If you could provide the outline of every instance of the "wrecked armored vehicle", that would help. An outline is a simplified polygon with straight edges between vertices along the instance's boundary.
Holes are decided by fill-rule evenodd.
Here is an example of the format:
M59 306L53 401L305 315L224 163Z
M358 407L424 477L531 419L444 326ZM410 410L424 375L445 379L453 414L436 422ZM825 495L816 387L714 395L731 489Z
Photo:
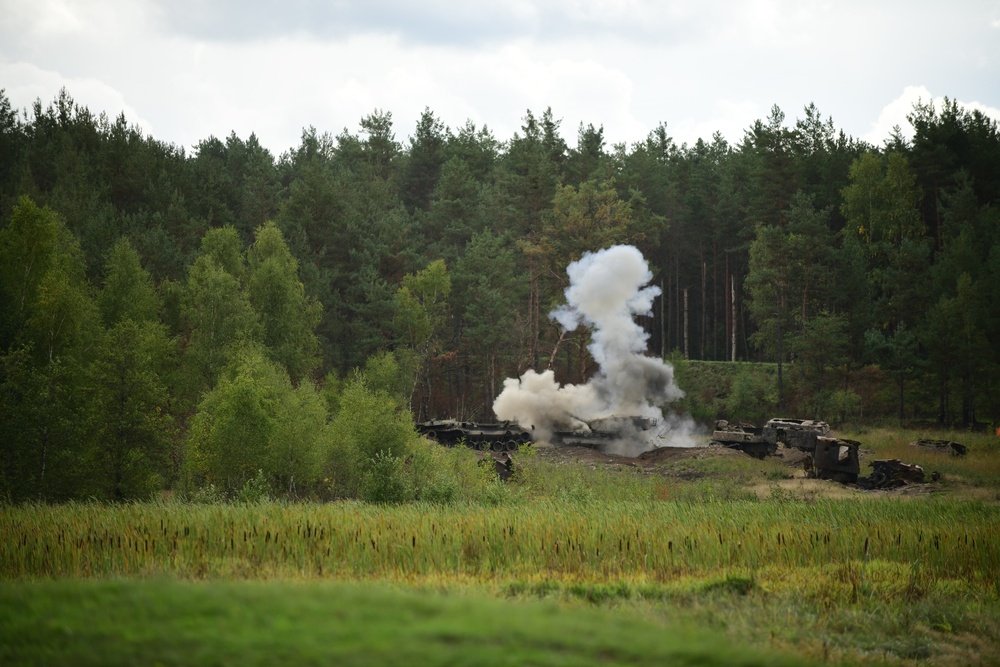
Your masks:
M650 440L657 434L653 431L657 426L657 419L635 416L612 416L589 421L579 420L576 428L565 430L558 430L553 433L552 440L552 445L568 445L588 447L601 450L614 443L624 439Z
M775 431L744 424L731 423L725 420L717 420L712 436L712 443L736 449L756 458L761 459L774 454L777 448L777 443Z
M847 484L857 483L860 472L860 464L859 453L860 443L856 441L829 437L817 437L814 449L811 454L811 461L806 465L810 477L831 480Z
M782 418L773 418L762 427L756 427L752 425L732 423L725 420L717 421L711 442L740 450L756 458L762 458L775 454L778 444L811 453L816 449L817 438L828 436L831 430L827 423L819 421Z
M832 437L829 424L823 421L782 418L775 418L768 421L764 427L765 431L773 432L775 440L787 447L794 448L807 453L810 457L806 464L806 468L810 476L821 479L827 479L850 484L857 483L860 472L859 442Z
M773 432L775 441L807 452L815 450L817 437L828 437L832 431L826 422L811 420L804 420L784 418L773 418L767 422L764 428L767 432Z
M859 442L830 437L830 427L826 422L783 418L773 418L760 428L744 424L734 424L724 420L717 421L711 442L742 451L753 457L761 459L775 454L779 445L800 450L808 455L805 467L811 477L834 480L844 483L856 483L860 471Z
M516 451L521 445L530 444L533 439L530 431L513 422L487 423L468 422L451 419L439 419L416 424L419 433L445 446L464 445L480 451L507 452Z

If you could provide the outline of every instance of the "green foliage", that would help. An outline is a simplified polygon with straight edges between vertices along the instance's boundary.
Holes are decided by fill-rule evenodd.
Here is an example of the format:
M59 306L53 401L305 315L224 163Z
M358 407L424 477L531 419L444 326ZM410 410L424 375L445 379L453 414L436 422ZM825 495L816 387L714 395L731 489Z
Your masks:
M828 418L827 421L842 424L859 417L861 413L862 403L861 397L855 392L849 389L838 389L831 394L829 404L830 410L832 415L836 416L837 421Z
M7 350L14 340L23 335L30 320L35 319L36 332L46 316L38 311L52 308L61 284L67 300L83 290L82 258L78 244L57 214L47 207L39 208L29 197L20 197L8 224L0 230L0 295L2 307L0 316L3 350ZM72 302L63 305L71 310Z
M584 252L590 252L633 240L630 235L632 220L632 208L630 202L621 200L612 180L601 182L586 180L577 187L571 185L557 186L552 202L551 215L546 217L539 248L545 255L545 262L554 272L563 270L569 263L580 258Z
M793 275L789 237L781 228L774 226L757 226L755 238L750 247L749 259L750 267L746 282L750 314L757 326L757 330L752 337L754 344L767 355L768 359L783 362L786 351L785 338L794 328L794 313L789 306L791 295Z
M292 494L310 490L318 483L326 448L326 411L323 399L310 382L293 389L284 370L268 359L264 351L257 346L249 346L241 349L236 360L221 377L216 387L206 394L192 420L188 437L188 473L194 486L211 483L233 495L260 471L265 474L273 493Z
M304 381L289 392L285 385L277 411L277 426L274 443L270 447L269 465L268 469L276 492L292 496L310 494L318 483L328 446L327 404L312 382Z
M0 231L0 301L5 306L2 321L3 349L7 351L15 342L30 345L41 363L50 362L63 355L83 354L98 336L99 320L91 289L86 279L84 261L79 245L57 213L46 207L38 208L31 199L22 196L13 212L10 224Z
M369 388L378 393L384 393L399 405L406 405L416 377L417 360L405 350L400 350L396 352L381 352L368 358L359 376Z
M190 336L185 352L185 363L195 375L192 381L197 391L213 385L224 367L231 362L235 350L245 341L259 340L259 319L242 288L239 278L208 254L201 254L190 269L182 297L181 312Z
M777 392L773 377L762 372L751 364L740 364L736 373L732 378L730 389L725 401L726 413L730 419L749 421L755 423L762 423L772 416L777 404Z
M169 398L165 377L177 356L175 342L167 338L164 326L155 321L137 321L128 318L109 328L94 363L92 397L95 423L101 447L102 470L108 497L118 499L147 498L163 487L165 481L173 476L171 446L174 434L173 420L169 412Z
M109 255L106 266L104 285L98 298L98 302L106 327L125 320L141 321L155 321L159 318L160 304L151 275L143 269L139 256L127 238L122 238L116 244Z
M93 465L96 456L88 390L88 368L73 358L56 358L51 363L38 364L29 347L22 347L0 357L0 434L3 438L0 462L0 496L10 500L63 500L76 497L101 496L104 490L96 480L100 473Z
M848 341L846 329L846 319L842 316L823 311L815 315L805 322L800 333L790 341L790 347L795 356L795 362L793 368L800 394L799 404L810 412L814 418L821 418L820 397L830 393L832 385L842 378L848 361Z
M733 146L720 135L678 146L662 123L640 141L606 148L604 128L582 123L569 146L553 110L526 113L519 131L508 140L469 123L452 131L427 108L405 142L397 140L391 111L377 110L337 136L308 127L298 145L277 160L254 137L205 138L190 151L157 141L124 119L92 114L65 92L18 115L0 90L0 341L5 469L12 497L140 496L175 479L198 407L247 345L256 344L299 388L322 376L326 411L340 411L341 379L359 368L371 387L418 414L487 420L503 379L550 362L562 381L583 381L594 371L583 329L563 338L545 314L561 301L566 263L610 243L633 242L645 255L663 292L643 325L654 356L681 348L691 361L778 360L782 407L803 416L920 419L977 428L1000 418L1000 347L998 218L1000 135L995 121L949 100L914 106L912 142L897 133L880 149L845 136L810 103L795 120L776 106ZM677 365L689 395L678 405L703 422L735 412L761 414L727 372L686 373ZM277 494L312 492L299 473L277 473L261 464ZM134 400L112 401L115 378L133 388Z
M397 293L396 302L397 310L395 324L402 342L411 348L423 352L430 349L434 337L443 325L447 310L447 301L451 291L451 279L443 260L435 260L422 271L405 276Z
M396 488L398 465L407 458L417 437L412 419L386 392L371 389L362 377L354 377L346 382L339 398L339 410L331 425L329 455L325 464L326 476L332 485L333 494L342 497L360 497L367 483L373 489L382 483L388 488ZM384 479L369 473L376 467Z
M899 423L902 423L905 417L905 408L906 398L905 389L906 381L914 376L919 359L917 347L918 343L916 335L901 322L895 330L887 334L878 329L872 329L866 332L864 342L866 354L895 377L898 389L897 402Z
M402 458L393 455L386 450L378 450L371 458L363 462L360 495L362 500L375 503L397 503L412 500L414 496L414 491Z
M444 327L448 310L448 299L451 293L451 277L443 260L434 260L422 271L405 276L396 294L396 307L394 325L401 344L411 353L403 358L418 363L423 402L417 412L426 416L427 410L426 405L432 401L432 384L430 372L431 359L444 346L440 336Z
M200 255L236 279L242 282L245 277L247 268L242 249L242 243L235 228L227 224L226 226L207 230L201 240L201 250Z
M271 492L270 484L263 470L258 469L254 476L246 480L236 495L236 500L241 503L252 504L267 502L271 500L270 496Z
M421 438L413 445L408 461L413 479L415 500L436 503L471 502L490 502L490 495L500 487L504 491L507 487L499 483L490 459L480 459L475 451L464 446L445 447Z
M269 350L272 358L286 369L295 383L305 377L319 365L319 343L314 331L321 318L322 306L319 302L306 296L304 287L298 276L298 264L287 247L281 233L272 221L257 229L255 242L247 251L249 270L246 291L249 302L260 319L262 330L262 341Z
M258 357L239 363L230 377L223 376L216 387L206 394L192 420L188 436L188 464L194 473L203 473L206 482L214 483L230 492L235 492L257 470L265 466L267 447L274 439L277 394L280 381L277 368Z
M586 667L610 664L665 664L687 666L811 665L815 662L773 647L744 645L688 619L664 623L637 609L614 612L575 605L555 607L549 601L497 599L479 588L434 590L345 582L186 582L156 580L152 581L5 583L0 588L0 637L13 663L30 664L48 660L85 666L136 662L195 667L229 661L252 664L265 655L277 655L294 664L389 664L404 658L411 667L448 664L473 664L491 667L507 664L561 664ZM591 591L619 591L619 586L589 586ZM52 642L53 627L63 636L59 642ZM497 618L505 620L503 632L496 632ZM593 594L586 598L595 603L605 599Z
M76 239L70 234L60 216L47 207L38 208L32 200L22 196L14 210L9 225L0 230L0 303L3 307L0 355L0 430L4 436L3 455L0 459L0 491L12 499L62 499L85 494L104 495L99 483L100 467L95 467L97 441L92 399L92 360L101 340L100 315L85 275L83 257Z
M484 391L483 402L489 405L497 395L507 368L513 367L520 341L526 335L523 305L526 296L524 284L510 268L516 261L515 253L506 237L485 230L470 239L461 258L456 265L453 275L455 286L452 302L463 331L462 344L470 361L481 369L478 374L483 378Z
M97 299L107 328L93 361L93 414L99 440L101 467L108 498L123 499L150 497L176 474L172 445L174 435L174 421L169 411L168 381L177 363L177 345L159 321L160 303L150 275L142 267L138 256L126 239L121 239L109 255L105 273L105 284Z

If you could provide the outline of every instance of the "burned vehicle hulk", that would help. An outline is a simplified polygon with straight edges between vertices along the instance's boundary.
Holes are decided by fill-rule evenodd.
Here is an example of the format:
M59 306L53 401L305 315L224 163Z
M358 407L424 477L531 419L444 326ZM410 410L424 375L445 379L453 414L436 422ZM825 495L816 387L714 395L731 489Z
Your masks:
M813 420L806 420L783 418L772 418L765 425L764 429L774 433L774 439L788 447L793 447L805 451L811 451L815 449L817 438L830 436L831 431L830 427L826 422Z
M843 483L852 484L857 482L860 474L860 466L859 453L860 443L856 441L830 437L817 437L815 447L811 454L811 469L807 468L810 476L820 479L828 479Z
M512 422L481 423L448 419L439 419L416 424L419 433L445 446L464 445L480 451L507 452L515 451L522 445L530 444L533 440L532 432Z
M527 429L514 422L483 423L446 419L439 419L415 424L419 433L443 445L452 446L463 444L480 451L505 452L515 452L521 445L530 444L539 436L558 446L581 446L604 451L623 441L632 441L648 443L653 447L659 430L654 430L658 423L658 419L634 416L613 416L586 421L569 415L563 422L563 427L553 431L545 431L548 435L536 436L534 429Z
M552 444L588 447L593 449L604 450L615 443L624 440L636 440L650 443L657 434L655 430L659 421L653 418L636 416L611 416L587 421L574 417L576 424L574 428L555 431L552 436Z
M833 480L844 483L856 483L860 472L859 450L860 442L831 437L831 431L827 422L782 418L773 418L762 427L731 423L720 419L712 436L713 443L737 449L757 458L763 459L776 453L779 445L799 450L807 454L806 470L811 477Z
M717 420L712 436L712 443L739 450L755 458L762 459L775 453L777 449L776 433L772 430L741 423L731 423L725 420Z

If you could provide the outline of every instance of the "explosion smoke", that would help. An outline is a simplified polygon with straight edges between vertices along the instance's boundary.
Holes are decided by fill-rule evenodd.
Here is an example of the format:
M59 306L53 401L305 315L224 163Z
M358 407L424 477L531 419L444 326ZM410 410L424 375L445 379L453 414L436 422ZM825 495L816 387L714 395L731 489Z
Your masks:
M661 408L685 395L674 383L672 367L659 359L645 356L648 335L635 321L635 316L651 314L653 299L661 293L657 286L646 286L652 278L646 261L636 247L620 245L586 255L566 268L571 284L565 291L567 303L549 314L567 331L574 331L581 323L592 330L590 353L599 366L597 373L584 385L558 385L551 370L540 373L530 369L519 378L508 378L493 407L498 419L515 421L525 428L534 428L539 439L550 439L556 431L587 429L586 422L609 417L639 417L657 420L652 431L627 434L613 448L616 453L634 455L658 445L692 446L693 420L670 413L665 419Z

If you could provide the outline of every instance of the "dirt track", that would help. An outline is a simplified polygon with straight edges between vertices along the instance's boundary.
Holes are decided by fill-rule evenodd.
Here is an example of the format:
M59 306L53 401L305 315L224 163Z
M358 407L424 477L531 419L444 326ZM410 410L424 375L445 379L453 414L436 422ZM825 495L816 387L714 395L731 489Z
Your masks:
M734 449L716 445L689 447L663 447L645 452L636 457L630 457L608 454L592 448L568 445L556 446L541 443L534 446L540 458L560 464L572 463L615 468L629 467L642 471L654 472L665 464L688 458L700 459L715 457L742 457L747 455Z

